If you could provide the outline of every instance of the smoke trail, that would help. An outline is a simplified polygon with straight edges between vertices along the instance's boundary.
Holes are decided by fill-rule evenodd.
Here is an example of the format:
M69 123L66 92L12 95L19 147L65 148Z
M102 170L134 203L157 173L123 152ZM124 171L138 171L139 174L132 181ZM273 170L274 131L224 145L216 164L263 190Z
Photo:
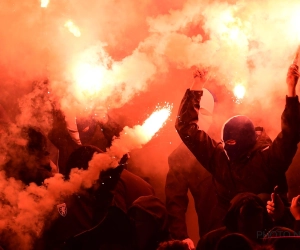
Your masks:
M35 239L39 237L47 217L62 196L72 194L82 188L90 188L99 177L100 172L110 167L115 167L123 155L136 148L139 148L150 140L163 125L170 115L171 107L169 106L156 111L146 120L142 126L138 125L132 128L125 127L121 133L119 138L115 138L110 149L106 153L95 155L91 161L87 170L76 169L72 169L69 181L65 181L62 175L58 174L44 181L44 185L40 186L32 183L28 186L24 186L20 181L16 181L12 178L7 179L4 171L0 171L0 191L2 206L0 218L0 229L3 233L2 242L6 240L10 250L18 245L22 244L23 249L30 249ZM26 141L22 143L26 146Z

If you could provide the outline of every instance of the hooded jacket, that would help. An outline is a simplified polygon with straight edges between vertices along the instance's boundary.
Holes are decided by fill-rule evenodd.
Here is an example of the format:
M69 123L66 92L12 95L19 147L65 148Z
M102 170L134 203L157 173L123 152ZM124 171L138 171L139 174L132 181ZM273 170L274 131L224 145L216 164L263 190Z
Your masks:
M272 143L270 139L261 127L261 133L258 137L256 143L252 149L242 156L236 161L232 162L227 157L221 142L217 142L202 130L198 130L197 122L200 105L200 100L202 95L202 91L193 91L187 90L182 100L177 117L175 126L182 140L187 146L197 159L213 176L219 201L228 208L229 202L236 194L244 192L250 192L255 194L264 193L272 193L275 185L280 185L279 188L281 193L287 192L285 174L297 150L297 145L299 141L299 134L300 118L298 97L286 97L286 105L283 113L281 117L281 131Z
M110 207L117 207L117 215L127 214L127 212L135 200L142 196L154 195L154 190L149 184L139 177L122 168L119 167L112 170L108 177L100 178L101 182L106 182L104 186L97 189L82 190L70 196L62 198L60 202L53 208L53 212L48 221L48 225L46 225L43 238L44 239L37 243L35 249L63 249L65 242L74 236L83 232L91 229L101 222L109 210Z
M218 214L215 210L214 207L217 201L216 194L213 187L212 176L199 162L183 142L178 148L176 148L168 158L169 170L166 179L165 191L166 197L166 206L169 214L168 218L169 230L172 238L181 240L189 238L187 230L186 219L186 213L189 201L188 190L190 190L194 200L196 212L198 217L199 235L201 237L206 233L222 225L218 223L222 218L218 218Z
M243 233L239 231L238 222L240 216L240 212L242 207L246 207L252 211L256 208L262 211L262 226L261 231L257 231L257 239L260 241L272 226L272 222L267 212L265 204L257 195L250 193L240 193L233 198L230 203L230 206L225 216L224 221L225 226L210 232L200 239L200 241L197 247L197 250L210 250L215 248L219 240L226 235L233 233Z

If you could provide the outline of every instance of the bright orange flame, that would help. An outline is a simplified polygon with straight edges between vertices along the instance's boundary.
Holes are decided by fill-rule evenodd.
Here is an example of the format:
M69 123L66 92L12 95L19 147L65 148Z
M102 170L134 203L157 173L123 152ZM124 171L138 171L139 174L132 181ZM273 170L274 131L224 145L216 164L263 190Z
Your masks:
M236 98L239 99L243 99L244 96L246 92L246 90L245 86L241 85L243 84L239 84L235 86L233 91Z
M41 0L41 6L42 8L46 8L48 6L49 2L49 0Z
M70 20L66 22L64 26L76 37L80 37L81 35L81 33L78 27Z
M76 85L75 87L79 95L83 94L87 97L92 97L98 93L102 89L103 85L104 72L105 70L104 68L98 65L94 65L87 63L79 63L74 69L74 76Z
M169 117L171 112L171 107L169 106L167 106L163 108L152 113L150 117L143 123L142 127L142 131L144 136L147 141L148 142L159 130L164 124Z

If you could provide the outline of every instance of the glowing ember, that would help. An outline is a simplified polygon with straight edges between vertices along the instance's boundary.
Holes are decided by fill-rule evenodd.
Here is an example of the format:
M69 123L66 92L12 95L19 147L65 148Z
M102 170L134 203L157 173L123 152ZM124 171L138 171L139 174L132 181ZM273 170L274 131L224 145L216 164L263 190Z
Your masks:
M104 86L100 83L102 83L105 69L102 67L98 65L94 65L87 63L79 63L76 68L75 66L74 72L74 76L76 84L76 86L75 87L79 95L83 94L87 97L92 97L98 93L101 89Z
M241 84L239 84L235 86L233 91L236 98L239 99L243 99L244 96L246 91L245 87Z
M49 0L41 0L41 6L42 8L46 8L48 6L49 2Z
M78 27L70 20L66 22L64 26L76 37L80 37L81 35L81 33Z
M168 106L156 111L143 123L142 128L143 133L145 137L149 140L155 135L164 124L170 115L171 111L171 108L172 107Z

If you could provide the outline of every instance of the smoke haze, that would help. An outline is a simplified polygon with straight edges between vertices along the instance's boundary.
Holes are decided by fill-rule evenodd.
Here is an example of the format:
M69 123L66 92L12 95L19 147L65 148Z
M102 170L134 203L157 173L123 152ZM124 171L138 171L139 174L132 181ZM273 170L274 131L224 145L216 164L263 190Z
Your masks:
M18 126L39 126L46 135L51 130L53 121L51 116L53 108L61 109L65 115L73 117L103 107L122 124L132 127L143 123L154 110L156 105L167 102L174 106L169 120L150 142L128 147L131 157L129 161L132 171L148 179L155 189L158 196L164 200L164 181L168 169L167 156L181 143L174 126L178 107L185 90L191 86L193 66L208 68L211 80L206 86L215 97L214 123L209 131L214 139L219 140L221 126L231 115L246 114L258 125L265 127L273 140L280 129L280 116L283 110L286 92L285 77L300 41L300 4L298 0L237 1L157 0L126 0L120 1L102 0L50 0L47 8L42 8L39 0L15 1L1 0L0 5L0 76L1 92L0 103L16 126L11 126L7 132L1 134L0 164L5 164L8 160L6 153L15 143L24 144L19 138ZM9 229L16 232L17 242L24 242L24 249L30 249L33 239L39 235L44 220L61 194L69 194L78 189L89 176L98 176L94 173L75 170L69 182L65 182L60 174L48 179L45 186L38 187L34 184L25 187L21 182L6 178L4 172L0 172L0 197L6 204L1 212L0 229ZM106 153L101 160L101 167L93 163L90 171L95 171L114 164ZM232 92L236 84L242 84L246 89L245 97L238 101ZM119 157L128 150L114 147ZM66 23L70 21L77 28L70 29ZM90 182L85 182L88 187Z

